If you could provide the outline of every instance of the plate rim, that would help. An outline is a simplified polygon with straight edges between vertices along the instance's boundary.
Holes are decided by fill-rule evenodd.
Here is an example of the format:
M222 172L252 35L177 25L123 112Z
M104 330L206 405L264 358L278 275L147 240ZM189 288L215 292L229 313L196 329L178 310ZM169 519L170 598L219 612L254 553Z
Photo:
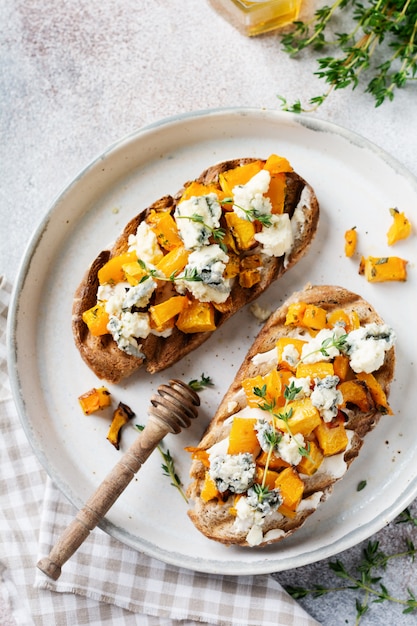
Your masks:
M105 159L124 149L130 144L139 140L145 134L190 120L232 115L261 116L273 117L277 123L286 125L290 123L300 124L311 130L339 135L355 145L370 151L383 160L401 176L406 177L417 193L417 179L400 161L373 142L355 132L329 121L321 120L305 114L299 115L262 108L228 107L199 110L166 117L155 121L131 132L111 144L87 164L56 196L34 230L22 257L17 276L12 289L7 322L6 341L7 357L12 393L22 426L35 454L48 474L54 480L62 493L73 505L78 506L63 489L62 483L50 474L50 463L42 451L36 448L31 440L18 371L16 336L18 321L19 300L25 287L27 270L44 231L59 205L78 183ZM306 553L312 557L317 556L316 552L321 553L318 558L303 559L290 557L291 563L281 560L282 566L272 558L262 558L249 564L245 561L235 560L226 573L232 575L270 573L301 566L333 555L335 544L338 552L350 547L365 539L385 525L385 521L377 524L375 520L371 520L359 528L327 545L324 551L322 546ZM185 563L182 555L180 564L178 557L165 553L161 554L153 545L151 550L144 546L140 547L121 529L105 518L98 526L111 536L136 549L170 564L208 573L219 573L224 571L224 563L220 561L201 561L197 558L191 563ZM407 486L385 513L385 519L392 519L415 498L417 491L417 479Z

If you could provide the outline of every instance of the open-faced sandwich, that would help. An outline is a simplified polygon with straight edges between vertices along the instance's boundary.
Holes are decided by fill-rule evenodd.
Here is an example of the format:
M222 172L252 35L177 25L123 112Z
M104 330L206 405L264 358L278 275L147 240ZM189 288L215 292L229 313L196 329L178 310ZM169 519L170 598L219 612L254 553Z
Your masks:
M335 482L341 479L361 448L364 437L384 414L392 414L387 398L395 364L394 331L386 325L371 305L356 294L337 286L309 286L295 294L270 317L255 340L199 445L188 450L192 453L191 482L188 492L192 505L189 515L196 527L209 538L220 542L245 546L261 546L278 541L292 534L330 493Z
M151 373L158 372L175 363L210 337L211 333L246 304L259 296L272 283L304 256L316 232L319 213L318 201L311 186L296 173L285 158L273 154L267 159L241 159L223 162L204 171L198 179L185 184L175 197L165 195L130 221L111 249L101 252L91 265L76 292L73 307L73 331L76 344L84 360L98 377L116 383L143 366Z

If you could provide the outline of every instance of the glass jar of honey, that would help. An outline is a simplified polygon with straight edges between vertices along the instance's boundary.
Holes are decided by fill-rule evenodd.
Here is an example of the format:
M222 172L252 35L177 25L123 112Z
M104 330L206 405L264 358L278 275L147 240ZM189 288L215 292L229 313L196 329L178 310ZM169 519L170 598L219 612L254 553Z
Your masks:
M301 4L301 0L210 0L211 5L222 15L239 30L244 34L248 36L255 36L282 27L291 23L297 19L300 11Z

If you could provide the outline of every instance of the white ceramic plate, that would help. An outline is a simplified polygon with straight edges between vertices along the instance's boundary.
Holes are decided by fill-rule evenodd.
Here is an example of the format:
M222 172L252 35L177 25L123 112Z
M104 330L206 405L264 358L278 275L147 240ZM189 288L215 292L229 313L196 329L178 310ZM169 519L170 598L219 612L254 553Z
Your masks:
M332 555L372 535L406 507L417 494L417 445L416 394L417 341L415 333L416 261L415 236L391 249L386 245L386 232L391 222L389 207L399 207L416 223L417 181L399 164L375 146L339 127L310 118L262 110L229 109L200 112L162 121L139 131L113 146L84 170L55 202L32 239L22 264L12 302L9 332L10 371L14 394L25 432L48 473L70 501L80 508L136 437L135 423L145 423L149 398L159 384L175 376L187 381L205 374L212 377L216 386L201 393L202 405L198 422L178 436L169 435L166 441L182 480L187 483L189 459L183 447L196 444L260 326L247 309L242 311L193 354L174 367L152 378L145 373L118 387L109 387L116 401L128 403L138 416L124 431L120 452L106 440L110 419L109 413L85 417L76 398L100 381L86 368L73 344L71 329L72 296L86 268L100 250L113 241L130 218L162 195L176 192L183 184L217 161L245 156L265 158L273 152L287 156L295 169L313 185L321 204L320 229L307 257L259 299L263 307L277 308L288 295L308 282L344 285L368 299L398 333L397 370L390 400L396 415L384 417L367 439L361 454L332 495L293 537L265 549L226 548L201 536L187 518L185 503L161 471L161 456L155 452L110 511L101 528L124 543L171 564L207 572L231 574L258 574L297 567ZM382 256L396 254L409 260L409 280L405 283L368 284L357 272L361 253ZM353 260L344 257L344 231L355 225L359 234L359 252ZM366 479L367 487L358 493L357 484Z

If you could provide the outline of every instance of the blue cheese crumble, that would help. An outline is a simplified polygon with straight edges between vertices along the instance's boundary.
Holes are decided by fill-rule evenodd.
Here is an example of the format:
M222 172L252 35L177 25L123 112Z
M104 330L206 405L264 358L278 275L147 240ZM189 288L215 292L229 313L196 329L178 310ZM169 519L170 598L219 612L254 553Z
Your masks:
M349 357L351 367L355 373L365 372L370 373L379 369L382 365L384 361L386 352L393 347L396 338L393 330L386 324L381 325L376 323L370 323L349 333L346 340L347 346L347 353Z
M263 251L267 256L279 257L285 255L293 248L294 238L289 215L285 213L278 215L271 215L270 220L270 225L264 225L261 232L255 234L253 238L263 246Z
M247 532L246 539L247 543L251 546L259 545L263 539L263 527L267 516L276 512L278 508L282 503L282 498L278 489L270 490L262 497L253 486L248 491L246 496L240 498L236 504L236 518L234 524L235 530Z
M265 170L260 170L257 174L252 177L245 185L238 185L233 188L232 192L234 200L233 209L238 217L251 221L258 216L263 215L270 215L272 210L272 205L270 199L263 195L268 191L271 178L269 171Z
M255 479L256 466L253 459L253 455L249 453L240 453L235 455L225 454L220 454L211 459L209 472L211 477L215 482L219 492L230 491L234 493L243 493L249 489L253 484Z
M232 283L231 279L224 279L223 274L229 257L220 247L218 244L211 244L194 251L189 255L188 262L184 270L184 274L195 272L200 277L200 281L180 280L177 281L177 287L178 291L183 292L187 289L196 298L202 302L210 302L220 303L225 302L230 294Z
M211 193L203 196L194 196L187 200L180 202L175 209L174 214L180 235L186 249L192 250L209 244L209 239L212 234L213 229L219 228L222 210L215 193Z
M315 380L315 385L310 397L313 405L318 409L324 422L331 422L338 412L338 405L341 405L343 401L343 395L337 388L339 381L339 377L327 375L323 379L317 378Z

